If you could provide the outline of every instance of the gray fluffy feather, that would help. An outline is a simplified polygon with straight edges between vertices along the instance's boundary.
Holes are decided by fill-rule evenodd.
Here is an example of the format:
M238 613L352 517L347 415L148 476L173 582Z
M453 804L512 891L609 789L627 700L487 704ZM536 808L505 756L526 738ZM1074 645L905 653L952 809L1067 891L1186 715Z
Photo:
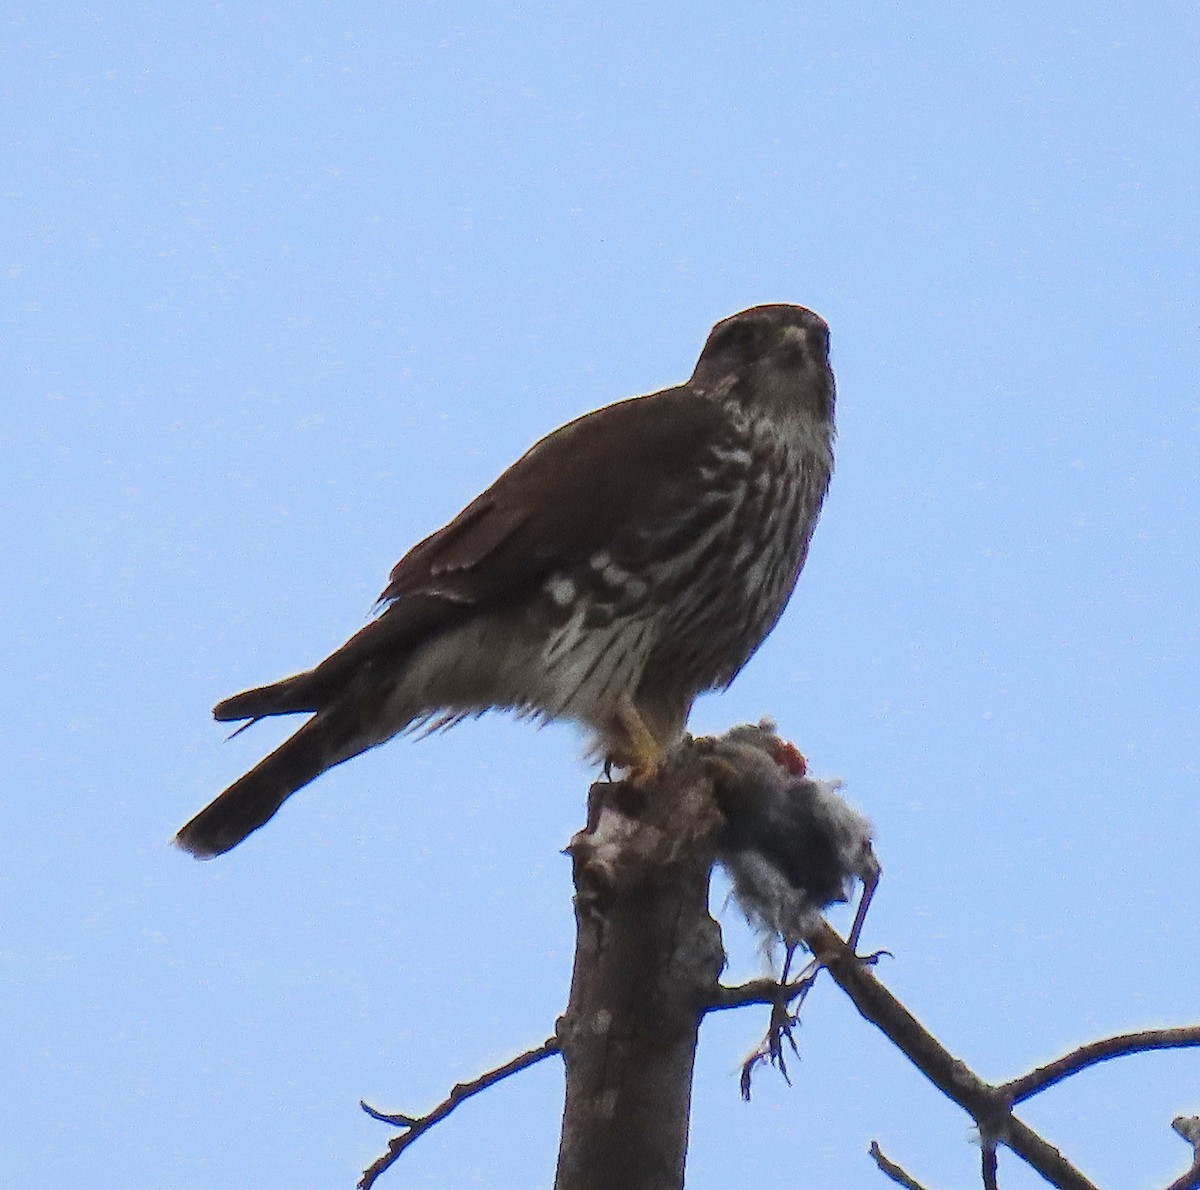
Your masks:
M783 742L768 719L757 725L743 725L704 743L719 764L716 797L726 820L718 859L732 879L734 898L752 925L791 944L799 940L815 916L831 904L850 899L855 881L870 883L878 874L870 823L839 795L840 782L817 780L789 773L776 759Z

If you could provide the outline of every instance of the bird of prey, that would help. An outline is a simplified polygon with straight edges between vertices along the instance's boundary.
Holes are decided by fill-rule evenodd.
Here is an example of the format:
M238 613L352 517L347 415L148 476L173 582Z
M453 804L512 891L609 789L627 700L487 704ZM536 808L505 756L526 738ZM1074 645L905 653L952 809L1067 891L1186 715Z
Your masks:
M226 852L268 821L291 794L327 770L405 731L442 727L497 707L547 721L569 719L588 729L594 754L643 776L653 772L665 750L680 738L697 694L728 686L780 617L800 573L832 471L835 390L826 322L805 307L773 303L738 312L712 328L691 378L682 385L609 405L568 423L538 442L447 525L418 544L395 566L381 598L382 613L315 668L223 700L213 710L220 722L307 713L304 726L179 830L177 844L202 859Z

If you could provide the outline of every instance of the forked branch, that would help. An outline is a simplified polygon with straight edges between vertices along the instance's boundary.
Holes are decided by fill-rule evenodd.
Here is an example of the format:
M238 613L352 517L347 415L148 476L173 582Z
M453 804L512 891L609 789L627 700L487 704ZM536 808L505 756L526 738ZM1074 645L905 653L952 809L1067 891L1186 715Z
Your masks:
M1123 1055L1160 1049L1200 1046L1200 1026L1160 1029L1122 1035L1087 1044L1025 1075L1001 1085L988 1084L954 1056L899 1002L869 970L870 962L861 958L822 918L807 931L804 941L822 968L826 970L863 1016L885 1034L944 1094L970 1114L981 1133L984 1187L996 1185L996 1146L1003 1144L1023 1159L1051 1185L1072 1190L1095 1190L1094 1185L1060 1153L1012 1113L1013 1106L1093 1065ZM787 985L759 979L737 987L721 989L711 1008L717 1010L749 1004L769 1004L776 1015L781 1004L808 991L812 976ZM872 1144L871 1153L882 1171L904 1186L909 1176ZM1200 1157L1195 1166L1169 1189L1178 1190L1200 1185Z

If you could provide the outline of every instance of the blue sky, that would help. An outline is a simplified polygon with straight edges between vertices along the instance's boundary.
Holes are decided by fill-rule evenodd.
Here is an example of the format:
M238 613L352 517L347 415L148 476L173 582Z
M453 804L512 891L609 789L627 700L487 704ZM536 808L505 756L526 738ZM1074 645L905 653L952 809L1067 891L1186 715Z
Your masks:
M268 723L227 743L208 710L221 695L309 666L362 624L396 557L451 515L539 435L588 408L685 379L711 323L745 305L785 299L814 307L831 323L840 401L838 471L806 572L784 621L729 693L700 703L692 727L703 732L767 714L874 820L885 875L866 940L895 952L880 974L945 1042L986 1077L1006 1079L1084 1040L1133 1028L1196 1021L1200 970L1195 892L1200 681L1200 316L1197 279L1200 18L1191 5L704 5L215 5L27 6L4 17L0 189L6 414L0 423L0 496L6 528L2 710L6 828L0 838L2 1150L13 1185L119 1187L350 1186L388 1136L355 1105L423 1111L453 1083L544 1039L565 1002L573 936L565 843L582 822L588 776L574 731L486 719L430 741L395 743L326 776L236 853L201 866L166 845L176 827L283 735ZM706 1022L698 1064L689 1187L884 1184L864 1153L871 1138L929 1185L969 1186L978 1175L967 1123L825 985L807 1005L794 1087L763 1075L750 1106L738 1101L736 1069L766 1023L748 1010ZM1104 1187L1165 1185L1187 1162L1169 1119L1200 1110L1200 1056L1152 1054L1093 1070L1022 1111ZM549 1185L554 1165L562 1075L548 1062L477 1101L418 1144L386 1184L406 1187ZM736 979L758 973L753 944L729 907L722 912ZM1036 1184L1007 1159L1005 1190Z

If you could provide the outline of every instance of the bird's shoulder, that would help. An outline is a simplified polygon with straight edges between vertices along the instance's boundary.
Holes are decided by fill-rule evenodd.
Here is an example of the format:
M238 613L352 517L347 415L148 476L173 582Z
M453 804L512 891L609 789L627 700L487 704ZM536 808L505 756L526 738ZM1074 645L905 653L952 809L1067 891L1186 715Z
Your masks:
M447 525L419 543L393 568L383 601L416 594L434 595L469 604L531 581L540 581L555 570L599 550L634 519L667 516L687 495L687 483L708 454L733 432L726 407L690 386L684 385L609 405L571 421L540 440Z

